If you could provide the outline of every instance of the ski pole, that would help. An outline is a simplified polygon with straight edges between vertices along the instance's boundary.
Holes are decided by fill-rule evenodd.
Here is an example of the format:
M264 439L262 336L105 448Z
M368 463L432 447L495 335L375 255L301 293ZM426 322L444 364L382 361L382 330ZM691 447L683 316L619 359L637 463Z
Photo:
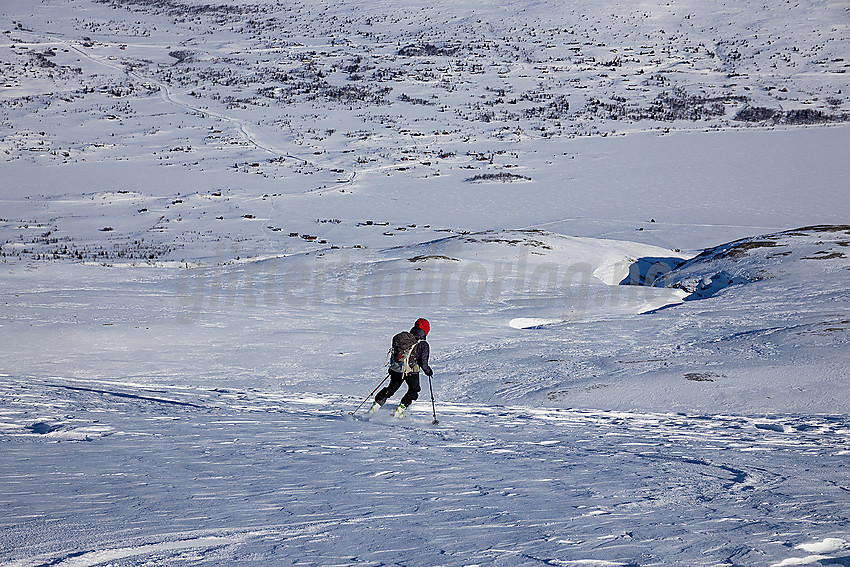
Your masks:
M353 416L377 391L389 377L388 374L375 388L370 395L365 398L357 407L354 411L349 412L349 415Z
M431 376L429 376L429 390L431 395L432 409L433 420L432 425L436 425L440 423L436 417L435 404L432 384L431 380Z

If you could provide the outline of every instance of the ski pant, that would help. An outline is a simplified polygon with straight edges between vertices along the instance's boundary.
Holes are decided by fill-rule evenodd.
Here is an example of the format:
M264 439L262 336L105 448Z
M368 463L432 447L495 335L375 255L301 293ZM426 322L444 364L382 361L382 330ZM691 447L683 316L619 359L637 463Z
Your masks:
M376 395L375 400L379 405L383 405L388 399L394 395L404 382L407 382L408 389L401 402L404 406L408 406L417 399L421 389L419 373L410 373L406 375L389 369L389 374L390 380L389 384Z

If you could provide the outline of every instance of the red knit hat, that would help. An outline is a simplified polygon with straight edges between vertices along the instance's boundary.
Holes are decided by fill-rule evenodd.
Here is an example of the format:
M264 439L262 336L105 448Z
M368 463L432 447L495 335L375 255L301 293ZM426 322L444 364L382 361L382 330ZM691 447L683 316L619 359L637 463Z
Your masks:
M415 323L414 327L418 328L424 331L426 335L430 332L430 324L428 320L423 318L419 318Z

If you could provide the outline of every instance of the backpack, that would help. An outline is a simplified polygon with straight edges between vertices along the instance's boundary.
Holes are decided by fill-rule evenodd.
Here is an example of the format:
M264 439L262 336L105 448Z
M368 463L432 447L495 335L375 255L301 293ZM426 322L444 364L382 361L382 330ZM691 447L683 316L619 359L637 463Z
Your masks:
M416 348L420 341L416 336L409 332L404 331L395 335L392 340L392 347L390 350L390 359L389 368L404 375L419 372L419 367L415 361L417 352Z

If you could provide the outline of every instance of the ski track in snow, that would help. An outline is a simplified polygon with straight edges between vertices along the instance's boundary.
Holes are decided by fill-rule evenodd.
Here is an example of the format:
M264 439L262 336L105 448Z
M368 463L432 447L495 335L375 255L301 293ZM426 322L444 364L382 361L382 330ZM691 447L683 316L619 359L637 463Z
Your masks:
M132 564L471 565L790 565L821 560L843 565L850 557L846 543L850 481L845 464L850 448L850 420L845 416L809 415L735 416L581 410L437 403L439 426L431 425L431 404L421 400L404 421L391 417L392 402L376 414L346 415L358 403L350 398L322 393L294 396L258 390L199 389L60 378L5 376L0 409L0 491L4 513L0 523L0 562L7 566Z

